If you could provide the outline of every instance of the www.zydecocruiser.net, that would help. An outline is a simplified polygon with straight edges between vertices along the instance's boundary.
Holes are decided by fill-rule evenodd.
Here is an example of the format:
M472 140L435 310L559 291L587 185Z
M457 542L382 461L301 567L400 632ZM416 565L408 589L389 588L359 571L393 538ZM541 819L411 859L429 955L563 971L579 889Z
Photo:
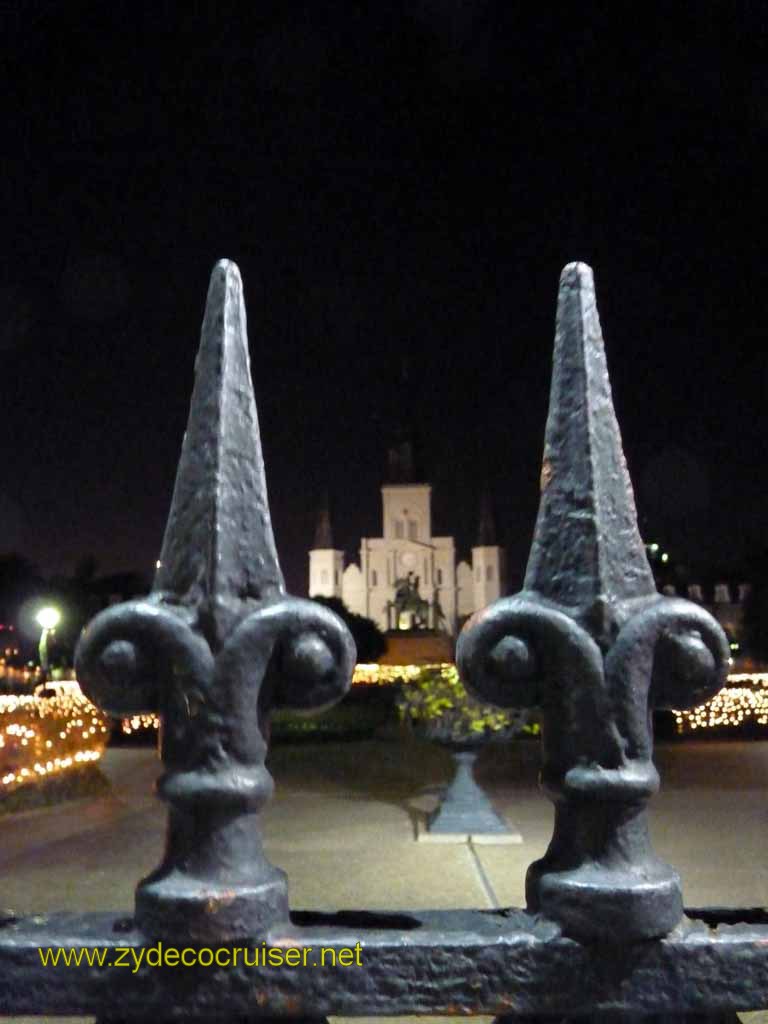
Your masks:
M38 947L41 964L46 967L105 967L126 968L136 973L143 967L216 967L220 968L237 967L345 967L362 966L362 948L359 942L352 947L270 946L263 942L259 946L245 947L173 947L160 942L148 947Z

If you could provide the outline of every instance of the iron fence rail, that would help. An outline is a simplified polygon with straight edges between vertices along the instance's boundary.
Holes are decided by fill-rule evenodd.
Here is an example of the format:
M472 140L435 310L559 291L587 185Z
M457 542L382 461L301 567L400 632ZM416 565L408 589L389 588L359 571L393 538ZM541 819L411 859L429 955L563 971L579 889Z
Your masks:
M100 948L118 956L117 950L153 945L157 941L131 928L129 923L110 914L60 914L9 921L0 930L0 1007L3 1014L113 1014L121 1019L271 1017L321 1017L327 1015L463 1015L586 1016L599 1013L681 1015L759 1009L768 1005L768 914L764 911L694 910L670 935L658 940L628 944L581 943L563 936L558 926L520 910L318 914L296 914L303 924L269 933L266 941L285 950L289 945L349 949L361 943L360 966L193 967L110 966L42 967L39 947ZM190 945L179 935L179 948Z

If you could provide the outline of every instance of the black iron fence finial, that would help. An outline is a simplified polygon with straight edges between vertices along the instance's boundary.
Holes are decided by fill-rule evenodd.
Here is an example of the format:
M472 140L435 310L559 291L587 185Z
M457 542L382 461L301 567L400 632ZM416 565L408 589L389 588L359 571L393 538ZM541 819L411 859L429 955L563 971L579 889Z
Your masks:
M256 409L250 374L245 309L239 272L235 264L223 260L214 268L209 289L188 425L153 591L147 599L119 605L100 613L83 632L76 656L77 675L88 697L117 716L153 709L162 715L161 754L166 768L157 788L170 807L166 852L162 864L137 887L135 920L148 935L217 942L265 934L268 928L288 921L287 883L284 873L267 862L262 849L260 814L274 787L264 764L269 714L275 705L314 710L337 701L349 686L355 659L354 643L342 622L320 604L286 596L272 533Z
M540 506L523 591L474 615L458 639L457 662L467 685L483 699L508 707L542 707L543 716L543 785L556 804L554 835L546 855L528 869L527 906L559 923L567 933L583 939L627 942L667 934L682 918L682 895L678 874L655 856L648 837L646 803L659 786L652 758L652 707L686 707L703 701L724 685L729 649L720 625L698 605L658 595L638 530L633 495L612 402L591 268L578 262L565 267L560 282L552 383L542 469Z

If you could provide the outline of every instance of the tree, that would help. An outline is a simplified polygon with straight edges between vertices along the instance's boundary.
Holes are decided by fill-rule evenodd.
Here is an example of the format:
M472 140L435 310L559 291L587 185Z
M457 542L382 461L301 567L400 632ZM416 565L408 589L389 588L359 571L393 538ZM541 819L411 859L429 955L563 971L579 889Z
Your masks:
M746 653L756 660L768 662L768 551L764 551L752 561L751 588L745 603L743 624Z
M362 663L373 663L386 651L387 645L385 636L373 620L350 611L341 599L334 597L314 596L313 600L334 612L345 622L355 642L357 649L357 662Z
M79 559L74 570L73 579L76 583L86 586L91 583L95 577L98 566L96 558L91 554L86 554Z
M0 622L15 622L21 605L42 590L44 585L37 568L25 557L17 553L0 554Z

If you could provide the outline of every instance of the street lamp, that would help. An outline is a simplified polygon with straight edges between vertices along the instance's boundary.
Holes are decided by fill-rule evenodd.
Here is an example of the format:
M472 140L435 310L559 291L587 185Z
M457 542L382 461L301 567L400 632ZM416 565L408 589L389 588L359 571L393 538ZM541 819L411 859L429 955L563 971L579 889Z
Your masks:
M43 683L47 677L48 665L48 640L49 634L53 633L61 620L61 613L55 606L45 606L39 610L36 616L36 622L41 628L41 635L39 645L39 659L43 675Z

